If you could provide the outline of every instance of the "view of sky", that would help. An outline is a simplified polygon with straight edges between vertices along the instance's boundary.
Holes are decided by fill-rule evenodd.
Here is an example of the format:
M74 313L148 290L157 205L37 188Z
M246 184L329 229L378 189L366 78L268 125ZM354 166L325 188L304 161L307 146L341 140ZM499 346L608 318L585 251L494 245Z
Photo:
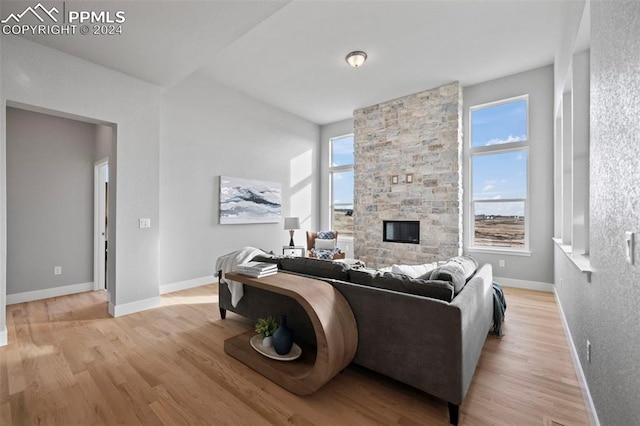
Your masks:
M527 197L527 157L528 151L524 149L499 153L476 155L472 157L472 194L474 200L496 200L522 198ZM527 140L527 102L524 98L514 101L471 111L471 147L481 147ZM475 214L518 216L524 216L524 202L491 202L489 203L475 203Z
M487 146L518 141L527 139L527 99L520 99L518 100L481 108L471 111L471 147Z
M349 204L348 208L353 208L354 192L354 174L352 170L348 172L337 172L333 173L333 204ZM331 157L331 162L332 166L348 165L354 163L354 146L353 135L343 137L332 140Z

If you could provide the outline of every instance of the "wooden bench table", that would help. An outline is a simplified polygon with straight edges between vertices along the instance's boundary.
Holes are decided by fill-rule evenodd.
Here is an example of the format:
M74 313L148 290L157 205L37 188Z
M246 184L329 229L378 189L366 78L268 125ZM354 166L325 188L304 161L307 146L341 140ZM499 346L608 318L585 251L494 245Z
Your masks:
M301 305L309 317L314 329L317 345L315 357L304 347L301 359L288 362L273 360L261 355L251 347L250 339L255 333L250 331L224 341L224 351L295 395L309 395L317 390L348 366L355 354L357 347L357 328L354 316L349 305L339 291L324 281L280 272L267 277L255 278L237 273L225 273L225 278L258 288L291 297ZM288 324L291 328L295 330L295 324Z

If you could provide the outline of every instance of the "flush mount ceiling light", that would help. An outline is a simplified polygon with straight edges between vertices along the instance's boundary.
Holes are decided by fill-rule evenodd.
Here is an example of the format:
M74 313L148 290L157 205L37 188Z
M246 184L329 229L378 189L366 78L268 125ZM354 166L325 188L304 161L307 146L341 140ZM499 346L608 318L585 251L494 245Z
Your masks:
M363 65L367 58L367 54L365 52L361 51L352 51L354 52L350 52L346 57L346 60L348 64L355 68L359 67L359 66Z

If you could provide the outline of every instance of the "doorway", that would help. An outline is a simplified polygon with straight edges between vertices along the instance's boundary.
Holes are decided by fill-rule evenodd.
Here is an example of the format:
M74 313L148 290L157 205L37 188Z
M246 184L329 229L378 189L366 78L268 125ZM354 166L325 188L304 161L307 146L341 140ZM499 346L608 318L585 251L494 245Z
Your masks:
M108 195L109 175L109 166L108 157L97 161L94 165L94 290L107 290L108 242L108 209L109 199Z

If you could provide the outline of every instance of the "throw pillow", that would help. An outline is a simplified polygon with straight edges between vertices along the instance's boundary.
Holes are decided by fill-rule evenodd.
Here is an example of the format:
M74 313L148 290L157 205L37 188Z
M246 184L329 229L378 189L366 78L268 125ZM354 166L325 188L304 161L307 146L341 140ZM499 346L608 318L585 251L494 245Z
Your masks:
M391 268L391 272L401 274L408 276L412 278L417 278L424 275L428 272L430 272L437 267L437 263L436 262L432 263L419 265L403 265L393 264Z
M453 286L450 282L439 280L428 280L411 278L401 274L397 274L386 272L381 272L365 268L358 270L353 270L349 271L349 275L351 283L374 287L436 299L450 302L454 295L454 290Z
M465 285L467 280L466 279L464 268L458 263L450 260L443 265L433 270L433 271L430 275L430 280L437 280L448 281L453 285L455 294L457 295ZM426 277L420 277L424 279Z
M317 239L334 239L334 233L331 231L320 231L319 233L318 231Z
M334 239L321 239L317 238L315 242L315 249L318 250L331 250L335 248L336 248L336 240Z

